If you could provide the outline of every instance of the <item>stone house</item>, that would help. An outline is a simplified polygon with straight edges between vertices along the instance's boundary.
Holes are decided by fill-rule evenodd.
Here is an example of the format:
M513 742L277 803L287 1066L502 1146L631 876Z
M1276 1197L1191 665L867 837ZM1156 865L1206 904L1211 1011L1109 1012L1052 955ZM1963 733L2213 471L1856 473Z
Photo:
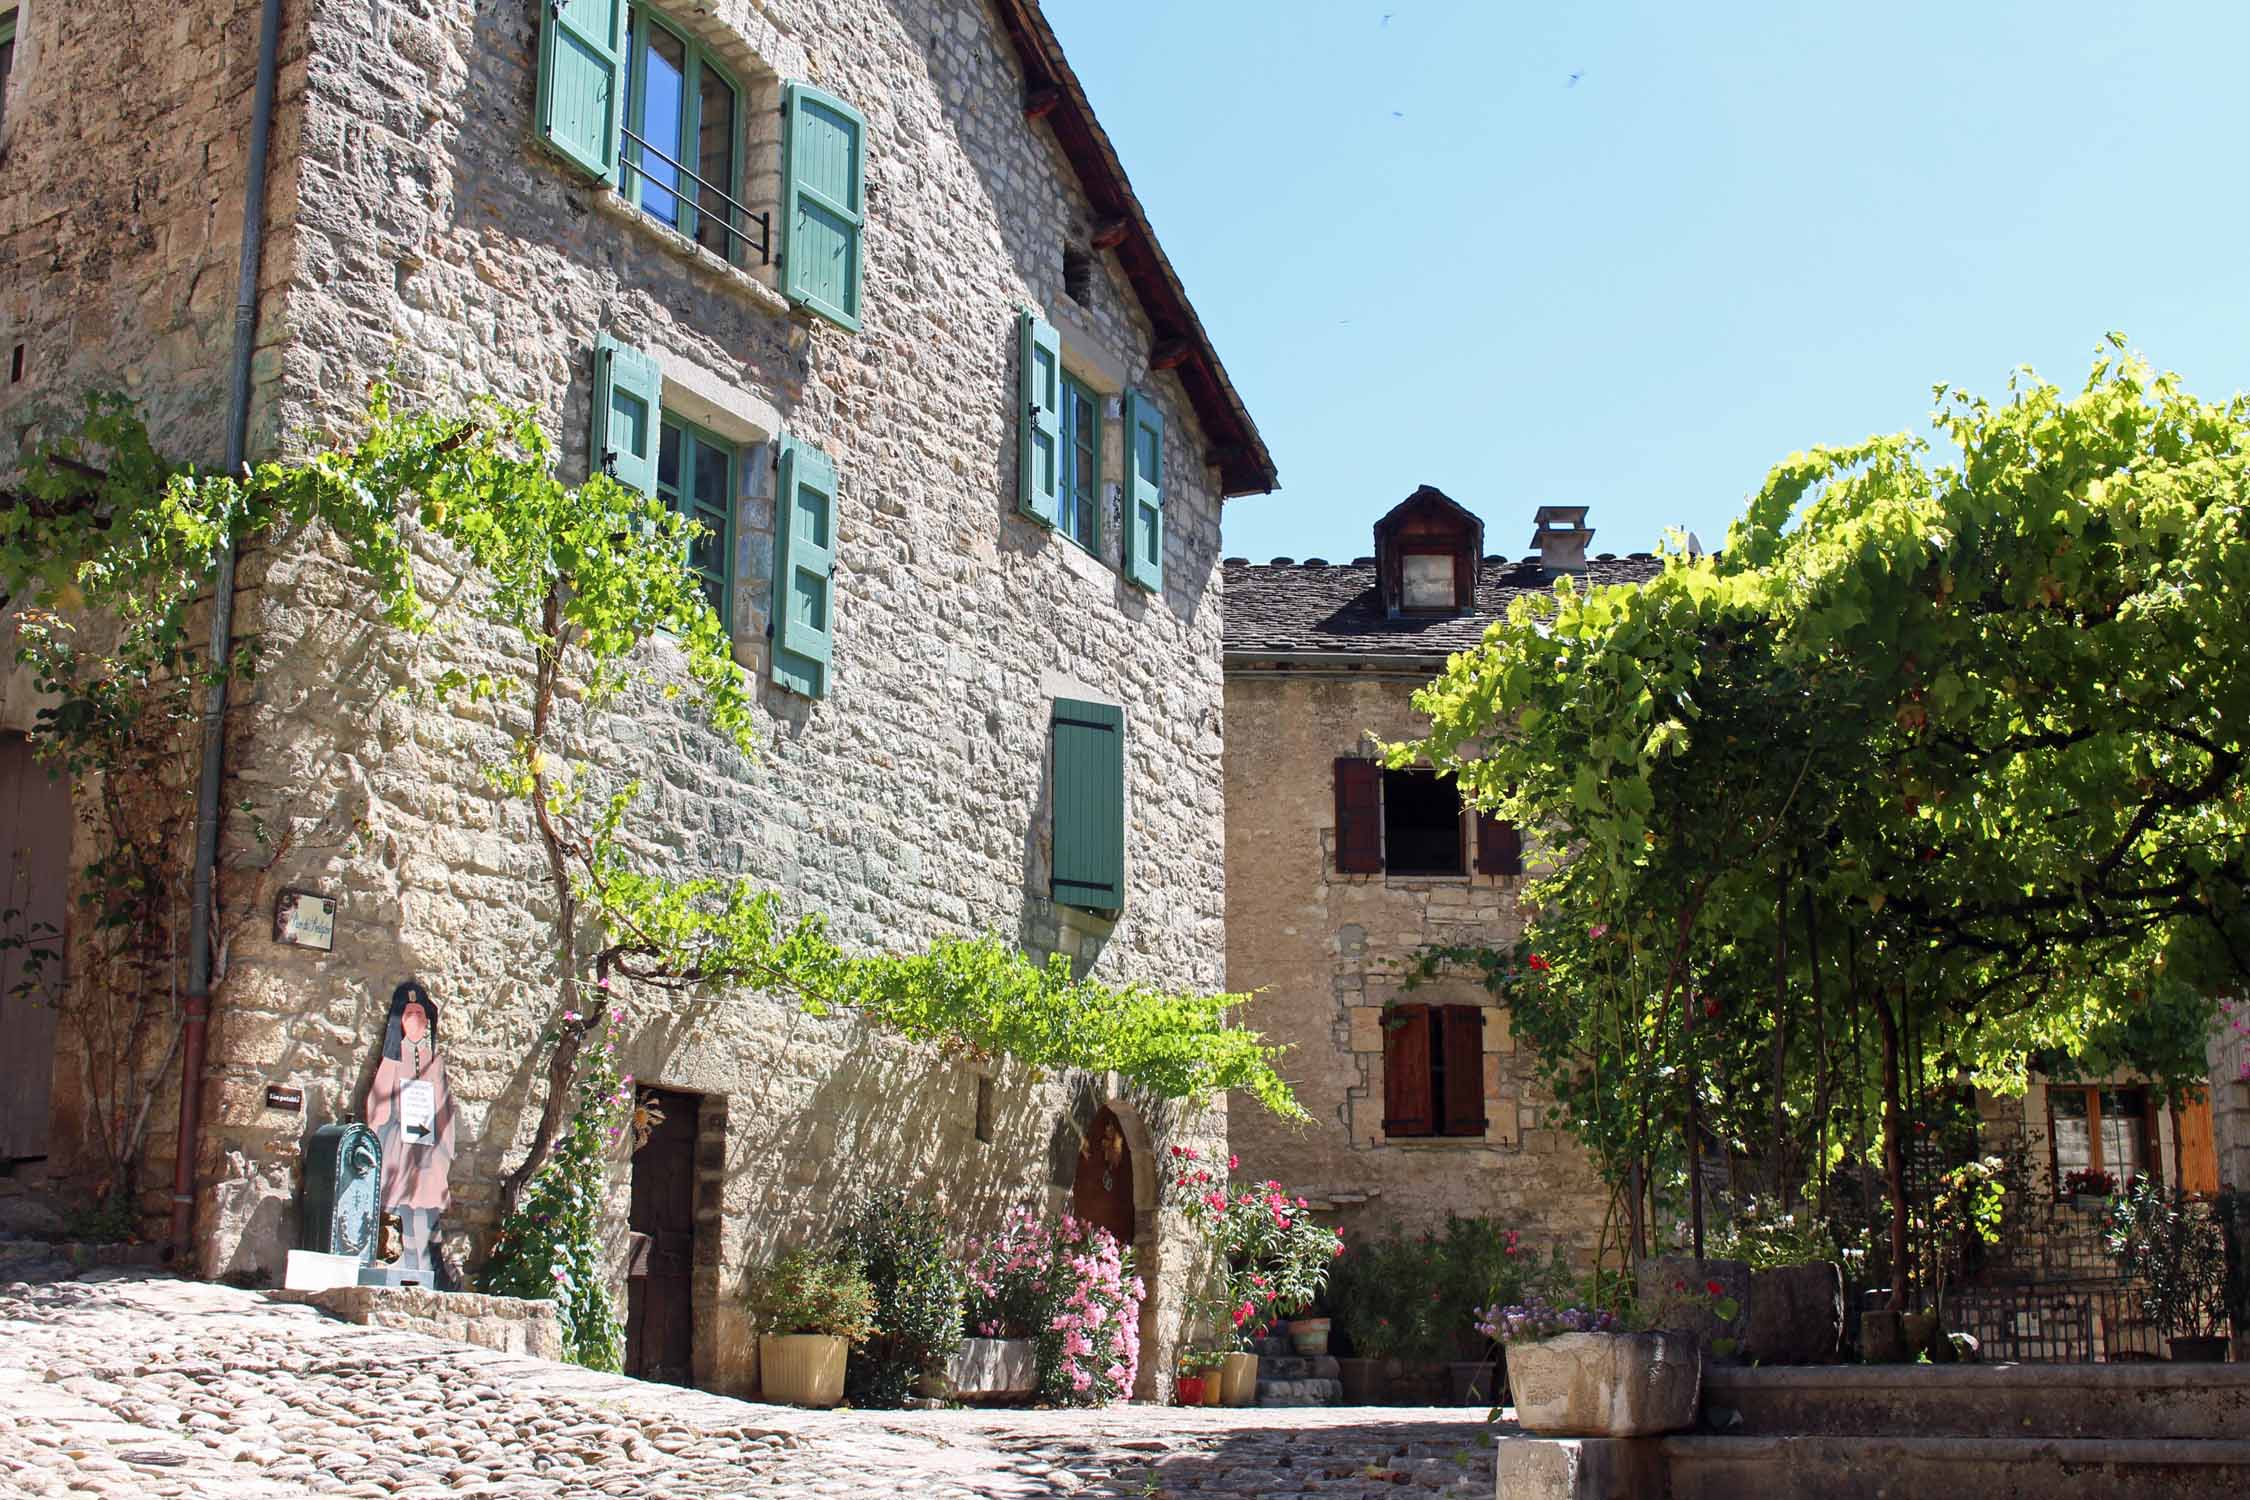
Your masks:
M1107 979L1211 991L1223 983L1220 505L1274 487L1276 471L1035 0L510 0L475 6L285 0L256 292L248 454L289 455L352 431L373 378L439 406L484 393L539 412L572 479L599 463L706 522L697 567L758 690L762 755L749 759L655 694L578 735L583 759L646 784L632 836L671 873L759 874L848 944L874 950L986 930ZM234 632L262 643L260 672L227 719L222 899L247 888L255 825L302 829L272 881L333 903L333 951L277 943L262 917L242 928L214 1004L190 1182L193 1262L204 1274L275 1278L297 1236L298 1159L311 1130L359 1110L392 987L417 975L437 998L462 1141L444 1233L481 1241L529 1127L535 1060L554 1005L546 873L525 817L473 769L507 742L508 711L401 698L398 686L503 649L463 633L412 644L374 624L362 580L315 534L243 558ZM820 1234L858 1191L895 1186L936 1198L968 1229L1021 1202L1091 1214L1131 1239L1155 1289L1144 1318L1146 1392L1177 1334L1180 1243L1156 1200L1156 1152L1224 1141L1224 1108L1192 1116L1098 1078L967 1060L755 993L692 1001L639 996L623 1063L666 1111L661 1168L619 1165L607 1218L623 1288L627 1227L656 1232L661 1265L629 1294L670 1321L634 1338L638 1371L733 1393L756 1388L755 1347L737 1303L746 1268L780 1245ZM209 464L221 457L261 14L259 0L1 0L0 472L96 387L130 393L165 452ZM9 1052L8 1086L56 1091L9 1153L67 1182L87 1159L68 1036ZM19 737L38 705L19 677L0 699L0 805L53 807ZM180 1096L160 1095L139 1182L152 1223L170 1207ZM75 864L48 827L9 873L60 911ZM1058 781L1102 802L1095 816L1058 822ZM454 560L425 547L433 598Z
M1475 981L1456 977L1405 991L1400 966L1429 944L1507 945L1523 931L1524 848L1515 828L1465 811L1455 790L1428 771L1383 769L1373 756L1377 740L1410 738L1426 727L1410 699L1521 593L1549 590L1564 572L1596 584L1650 578L1659 566L1650 554L1588 556L1584 508L1541 507L1527 557L1485 555L1481 520L1437 489L1424 485L1375 524L1373 554L1349 562L1228 559L1225 645L1228 981L1236 990L1265 989L1253 1012L1260 1028L1291 1047L1282 1068L1316 1125L1300 1129L1236 1109L1229 1138L1246 1171L1275 1178L1335 1213L1350 1238L1394 1223L1408 1230L1441 1227L1448 1212L1495 1217L1535 1246L1559 1245L1590 1261L1607 1198L1584 1152L1547 1117L1552 1103L1511 1035L1509 1014Z

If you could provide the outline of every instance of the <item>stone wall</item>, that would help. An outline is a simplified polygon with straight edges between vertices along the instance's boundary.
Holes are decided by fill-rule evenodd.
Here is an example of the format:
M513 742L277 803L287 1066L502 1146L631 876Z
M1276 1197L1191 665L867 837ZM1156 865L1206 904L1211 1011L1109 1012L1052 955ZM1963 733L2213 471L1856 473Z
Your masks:
M1024 120L1016 59L984 7L941 0L717 0L673 15L731 63L762 123L783 78L809 78L864 111L869 135L864 328L855 334L785 310L764 271L728 268L574 175L532 141L538 5L422 8L323 0L288 7L261 320L259 448L349 437L373 378L441 407L484 393L535 408L560 442L566 478L585 472L594 336L605 331L658 358L667 402L742 445L732 610L737 658L764 683L775 436L784 429L824 448L840 472L833 682L821 702L762 689L759 756L746 759L653 689L606 716L565 715L571 748L597 786L644 783L630 831L641 853L671 873L756 874L853 946L905 948L944 933L989 931L1107 979L1211 989L1223 977L1218 502L1198 424L1174 376L1147 368L1151 328L1107 254L1082 305L1062 291L1062 248L1087 242L1090 207L1044 127ZM379 625L331 539L313 534L244 559L241 628L260 642L261 673L230 721L226 892L239 901L277 829L295 835L271 879L338 900L334 954L275 946L261 910L239 932L213 1030L199 1218L207 1274L273 1275L293 1238L298 1150L310 1128L359 1108L391 987L416 974L435 994L461 1125L451 1228L483 1235L535 1109L540 1037L555 1010L552 898L524 808L495 794L481 774L525 723L521 703L445 706L412 692L449 667L521 673L507 641L461 622L411 643ZM71 356L42 371L42 397L99 381L143 395L164 441L198 457L213 452L232 275L255 4L131 2L27 15L4 220L10 318ZM1116 1100L1138 1157L1143 1268L1175 1273L1184 1245L1154 1208L1153 1154L1167 1145L1223 1142L1224 1110L1190 1116L1093 1080L973 1061L752 993L675 999L619 992L634 1014L624 1064L642 1082L701 1094L726 1124L696 1254L712 1271L698 1316L698 1383L747 1390L755 1355L735 1303L747 1268L779 1245L821 1233L856 1192L892 1184L939 1197L965 1230L1024 1200L1066 1207L1080 1134L1103 1101ZM1117 404L1108 403L1105 555L1095 559L1015 515L1016 313L1031 305L1064 331L1065 363L1101 392L1140 387L1167 418L1165 591L1148 597L1119 575ZM1128 898L1114 922L1047 901L1046 737L1056 696L1120 702L1127 719ZM770 122L749 127L750 206L770 208L777 188ZM130 179L148 161L150 223L117 187L91 212L59 185ZM425 549L426 597L452 593L455 560ZM32 405L0 392L0 431L25 437ZM995 1082L992 1140L974 1131L978 1074ZM265 1107L271 1084L303 1090L302 1115ZM611 1225L621 1250L629 1173L618 1172ZM647 647L658 681L678 678L675 648ZM155 83L115 99L121 58ZM1147 1332L1171 1342L1170 1298Z
M1494 1008L1484 1028L1485 1137L1390 1140L1383 1131L1383 1006L1390 1001L1491 1006L1491 998L1472 977L1447 979L1404 993L1399 966L1430 944L1506 945L1522 932L1521 878L1474 874L1443 878L1340 874L1335 871L1333 760L1369 750L1369 735L1399 739L1424 730L1409 696L1428 676L1374 671L1293 671L1230 666L1227 678L1227 976L1230 989L1262 989L1248 1023L1294 1048L1282 1068L1314 1120L1308 1127L1283 1125L1238 1102L1231 1119L1231 1144L1245 1172L1274 1177L1318 1202L1332 1204L1349 1237L1395 1222L1407 1228L1441 1227L1448 1212L1490 1215L1541 1250L1555 1244L1590 1260L1607 1198L1583 1152L1549 1115L1555 1101L1537 1082L1531 1055L1515 1046L1506 1009Z

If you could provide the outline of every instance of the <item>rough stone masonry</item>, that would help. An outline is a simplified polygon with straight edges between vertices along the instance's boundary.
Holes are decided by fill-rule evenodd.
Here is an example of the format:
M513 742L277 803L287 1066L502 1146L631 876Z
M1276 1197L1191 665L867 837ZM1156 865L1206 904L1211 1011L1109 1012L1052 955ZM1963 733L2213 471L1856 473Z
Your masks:
M762 685L759 756L749 759L657 696L574 726L573 752L611 781L641 780L633 841L673 874L755 872L852 945L894 948L985 930L1108 979L1213 990L1223 981L1219 506L1209 403L1149 359L1158 332L1115 249L1095 248L1096 206L1050 126L1027 117L1019 6L936 0L717 0L657 9L740 84L745 204L776 209L781 85L809 80L860 110L868 133L862 327L855 332L789 308L768 265L727 263L571 169L534 139L540 4L312 0L287 5L254 373L253 454L295 453L353 433L371 380L442 408L481 393L533 408L560 441L566 478L586 471L596 335L646 350L663 369L664 401L735 446L732 627L738 658ZM300 831L274 882L337 900L334 953L279 947L251 920L215 1006L197 1212L203 1273L273 1277L294 1240L297 1155L310 1128L354 1113L391 987L418 975L437 998L462 1140L450 1229L489 1232L498 1178L530 1132L539 1039L555 1008L548 880L524 812L477 774L522 725L522 705L442 705L411 689L447 669L515 669L502 639L462 627L413 643L379 626L332 539L313 533L245 559L237 630L258 643L261 671L230 718L222 892L239 895L262 854L254 826ZM23 8L0 177L0 313L26 378L0 390L0 462L61 424L88 387L130 392L167 452L207 461L219 451L258 8L254 0L122 0ZM1190 1117L1091 1079L967 1061L751 993L677 1001L636 994L625 1067L641 1082L698 1094L695 1374L707 1388L749 1390L755 1356L736 1302L745 1267L779 1244L822 1232L856 1190L894 1184L939 1197L965 1227L1023 1201L1064 1208L1082 1132L1099 1106L1116 1106L1136 1155L1138 1252L1158 1284L1143 1371L1158 1372L1177 1329L1180 1241L1154 1201L1153 1155L1170 1144L1223 1142L1224 1108ZM1128 895L1114 922L1047 899L1047 724L1056 697L1115 702L1126 712ZM1094 556L1016 514L1017 318L1028 307L1061 330L1065 365L1103 399L1105 524ZM839 470L832 686L815 702L766 678L776 437L816 442ZM1120 572L1118 396L1131 387L1164 414L1164 588L1145 594ZM171 1100L161 1103L142 1180L154 1212L171 1171ZM17 682L0 703L0 727L24 728L37 706ZM1065 295L1064 248L1092 255L1081 296ZM425 595L445 595L456 560L428 551ZM608 1221L622 1253L628 1173L619 1169ZM269 1084L303 1090L302 1114L267 1107ZM58 1063L60 1140L70 1139L68 1061ZM976 1129L980 1072L996 1102L988 1131Z

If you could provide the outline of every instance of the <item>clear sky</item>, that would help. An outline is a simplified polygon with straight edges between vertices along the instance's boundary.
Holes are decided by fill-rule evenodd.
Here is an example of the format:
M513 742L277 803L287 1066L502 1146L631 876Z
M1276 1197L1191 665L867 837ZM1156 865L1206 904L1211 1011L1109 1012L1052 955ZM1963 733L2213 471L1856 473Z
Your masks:
M1689 525L1714 545L1771 464L1796 449L1904 428L1923 433L1939 380L1998 395L2019 363L2075 386L2110 328L2209 397L2250 387L2250 2L1871 0L1866 3L1507 3L1479 0L1049 0L1044 6L1281 472L1281 491L1228 503L1227 553L1342 559L1369 551L1371 521L1421 483L1433 483L1486 518L1488 551L1521 556L1539 503L1589 504L1597 551L1649 549L1668 525Z

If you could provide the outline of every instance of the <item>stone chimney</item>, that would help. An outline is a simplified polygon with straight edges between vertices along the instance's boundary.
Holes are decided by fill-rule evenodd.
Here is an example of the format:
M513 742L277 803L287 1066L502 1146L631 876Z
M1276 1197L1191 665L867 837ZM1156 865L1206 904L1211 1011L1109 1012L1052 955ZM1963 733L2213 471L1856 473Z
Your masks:
M1584 523L1588 507L1542 505L1534 515L1535 530L1531 545L1538 560L1545 568L1556 572L1583 573L1587 565L1587 548L1595 532Z

